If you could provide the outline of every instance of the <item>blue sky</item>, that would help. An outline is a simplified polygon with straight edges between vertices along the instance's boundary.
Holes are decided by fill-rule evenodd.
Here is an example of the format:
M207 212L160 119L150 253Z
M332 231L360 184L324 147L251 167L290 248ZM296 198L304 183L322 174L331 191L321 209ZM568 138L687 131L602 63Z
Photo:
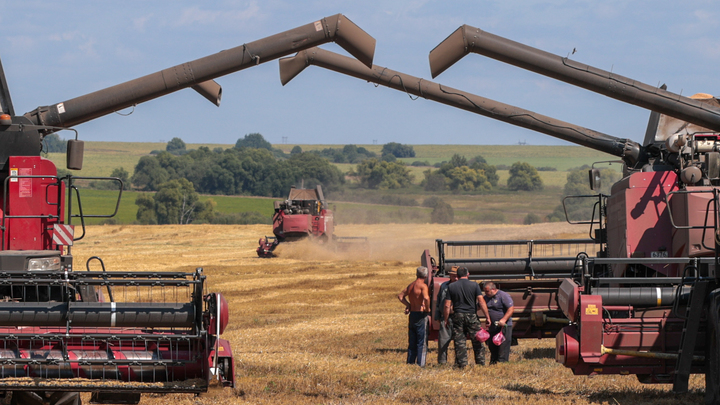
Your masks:
M699 92L720 95L720 1L478 1L371 0L361 1L184 1L0 1L1 54L16 112L20 113L68 99L340 13L348 17L377 40L375 64L430 80L428 52L463 23L563 56L576 49L573 59L650 84L667 83L669 91L690 95ZM130 116L111 115L77 126L81 139L96 141L167 141L176 135L189 143L232 143L247 133L259 132L276 145L286 136L288 144L308 143L363 144L394 142L424 144L563 144L553 138L422 99L413 101L405 94L312 66L284 87L280 85L277 60L216 79L223 87L223 100L219 109L189 89L138 105ZM649 112L578 88L473 54L468 56L433 81L617 136L642 141ZM322 48L343 53L342 49L331 43Z

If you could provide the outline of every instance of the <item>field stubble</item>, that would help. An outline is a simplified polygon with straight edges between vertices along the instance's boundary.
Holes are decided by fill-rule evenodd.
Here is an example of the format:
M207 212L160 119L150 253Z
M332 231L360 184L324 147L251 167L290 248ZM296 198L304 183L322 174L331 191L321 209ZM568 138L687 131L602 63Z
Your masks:
M406 318L394 295L413 280L414 269L424 248L434 253L434 239L508 239L585 237L586 229L565 224L511 225L343 225L336 230L340 236L368 236L371 246L341 254L307 242L279 246L277 259L257 259L254 250L259 237L269 232L268 226L90 226L87 237L75 246L76 269L84 268L85 259L94 255L102 256L108 270L175 271L203 267L209 282L209 291L222 292L229 301L231 321L224 335L232 344L236 361L237 388L195 398L191 396L144 396L141 404L280 404L451 403L455 404L498 403L648 404L701 403L704 380L699 376L691 377L691 395L672 396L667 385L642 385L632 376L576 376L553 360L554 340L525 340L513 348L510 363L491 367L469 367L462 371L435 365L436 344L431 341L428 368L405 365L407 339Z

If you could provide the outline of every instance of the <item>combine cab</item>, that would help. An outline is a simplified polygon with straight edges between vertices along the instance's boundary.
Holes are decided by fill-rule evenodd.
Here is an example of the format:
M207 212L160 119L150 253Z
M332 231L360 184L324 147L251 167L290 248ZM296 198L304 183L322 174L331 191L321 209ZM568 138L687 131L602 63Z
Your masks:
M266 258L274 257L273 251L282 242L290 242L306 238L310 238L320 244L327 244L331 243L336 247L342 247L355 242L367 243L367 238L361 237L337 237L334 233L334 221L332 211L328 209L321 186L317 185L315 189L296 188L292 186L287 201L275 201L274 206L275 212L273 216L273 231L274 237L265 237L259 240L259 246L256 251L259 257Z

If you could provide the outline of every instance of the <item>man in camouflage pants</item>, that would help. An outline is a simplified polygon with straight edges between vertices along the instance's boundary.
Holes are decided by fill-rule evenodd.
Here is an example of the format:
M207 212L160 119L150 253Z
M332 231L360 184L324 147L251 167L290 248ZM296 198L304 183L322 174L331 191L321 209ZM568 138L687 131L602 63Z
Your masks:
M466 341L468 334L472 343L476 365L485 365L484 345L474 337L481 327L477 314L478 304L484 314L488 328L490 324L490 318L487 306L482 296L482 292L478 284L468 279L469 271L464 267L460 267L457 273L459 280L449 286L447 296L445 300L443 315L443 322L447 323L450 316L450 308L453 307L452 323L453 327L456 367L463 368L468 364Z

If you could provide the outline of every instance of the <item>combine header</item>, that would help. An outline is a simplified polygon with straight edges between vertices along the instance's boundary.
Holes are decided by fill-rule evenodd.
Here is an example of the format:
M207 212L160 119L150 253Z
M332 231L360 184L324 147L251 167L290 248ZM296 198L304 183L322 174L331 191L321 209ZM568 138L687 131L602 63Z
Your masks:
M342 15L335 15L313 23L70 100L37 109L23 115L15 115L4 74L0 66L0 177L2 181L0 223L0 398L13 404L47 405L80 404L79 392L92 392L91 403L139 403L141 393L199 393L207 391L212 382L219 387L234 387L235 375L232 352L228 341L220 338L228 323L229 308L222 294L206 292L202 268L192 272L136 272L106 271L101 259L93 256L86 264L87 271L75 268L72 252L73 242L86 236L85 219L92 217L110 217L116 214L122 192L122 180L115 178L102 178L120 185L115 212L109 215L91 215L84 212L77 180L101 179L68 175L60 177L54 164L40 155L43 136L62 130L72 130L76 136L68 142L67 167L75 171L82 168L84 145L70 127L190 86L218 106L222 90L212 79L326 42L335 41L369 66L372 62L375 41ZM77 237L72 220L79 220L82 233ZM90 265L97 260L103 271L90 271Z
M375 65L369 68L350 59L315 47L279 61L283 85L311 64L546 134L619 157L624 161L624 178L612 187L611 195L574 196L594 201L594 217L590 222L590 240L580 241L486 241L438 242L438 261L426 250L420 261L435 272L427 278L431 290L444 280L450 264L468 266L474 279L498 281L515 298L518 326L513 332L516 337L557 336L556 360L579 374L635 374L642 383L672 383L675 392L687 392L690 373L706 374L706 401L713 404L720 404L720 247L720 101L704 93L689 98L550 54L463 25L429 54L433 77L438 75L469 52L483 54L653 111L643 143L608 135ZM599 172L595 169L590 171L591 189L599 190Z
M259 240L259 246L256 250L259 257L270 258L275 256L273 252L281 242L290 242L310 238L320 244L327 244L332 243L335 248L346 249L353 244L358 242L367 244L367 237L339 237L334 234L334 220L333 213L328 207L321 186L317 185L315 189L296 188L292 186L287 201L275 201L274 205L273 226L274 237L264 237Z

